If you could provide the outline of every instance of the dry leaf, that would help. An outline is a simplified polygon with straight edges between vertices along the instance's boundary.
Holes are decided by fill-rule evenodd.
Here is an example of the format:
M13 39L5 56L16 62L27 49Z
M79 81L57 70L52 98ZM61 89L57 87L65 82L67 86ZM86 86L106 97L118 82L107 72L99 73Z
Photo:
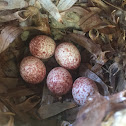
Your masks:
M18 78L5 78L1 77L3 78L0 77L0 84L4 84L7 89L11 89L16 87L18 84Z
M24 18L20 16L20 12L21 13L26 10L22 10L20 11L16 11L16 12L5 15L1 15L0 17L0 21L1 23L6 22L12 21L13 20L17 20L21 22L22 21L24 21L28 18Z
M90 13L80 19L80 26L84 32L87 32L98 27L102 24L104 23L102 21L96 12L90 12Z
M102 9L106 11L110 10L109 9L107 5L101 0L90 0L95 3Z
M9 112L0 112L0 126L14 126L14 117L12 117L16 114Z
M36 93L29 88L23 87L17 87L19 88L15 88L8 90L8 93L6 94L1 94L1 97L4 98L9 99L10 98L17 97L28 96L36 94Z
M1 83L0 84L0 94L3 93L7 93L7 87Z
M64 102L66 101L62 102L64 103L58 102L52 104L46 105L42 105L38 110L39 116L40 114L41 119L45 119L56 115L68 109L72 108L76 106L76 104L72 102Z
M28 6L28 3L24 0L20 1L20 2L16 0L5 0L6 3L4 4L7 5L1 8L0 9L1 10L14 9L20 8L20 9ZM8 5L5 4L8 3Z
M53 18L60 22L62 21L60 13L59 13L58 9L55 5L51 0L45 0L47 1L43 0L39 0L39 1L42 5L44 9L50 13L50 16L51 14Z
M48 89L46 84L44 84L43 90L41 103L42 105L51 104L53 103L54 98L51 94L49 90L50 89Z
M78 0L60 0L57 6L58 10L60 11L64 11L72 7L77 1Z
M6 27L1 31L0 40L0 53L4 51L6 49L8 49L6 48L10 45L9 44L13 42L16 38L22 31L20 28L12 26L8 26Z
M10 119L6 125L3 126L14 126L14 117L12 116L10 116Z
M23 112L27 112L34 108L40 101L40 97L36 96L32 96L25 101L19 104L15 105L15 107L19 110Z

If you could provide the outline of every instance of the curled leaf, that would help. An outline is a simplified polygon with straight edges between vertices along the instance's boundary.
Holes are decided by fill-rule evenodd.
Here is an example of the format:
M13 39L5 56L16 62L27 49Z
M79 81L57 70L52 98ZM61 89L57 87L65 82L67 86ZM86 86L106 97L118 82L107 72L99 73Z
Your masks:
M0 18L0 22L6 22L14 20L16 20L16 19L20 21L20 22L23 21L24 21L28 18L23 18L20 16L20 12L21 13L26 10L22 10L20 11L19 11L5 15L1 15Z
M9 112L0 112L0 126L14 126L14 117L12 117L16 114Z
M4 50L8 48L9 44L13 42L16 38L22 31L19 27L9 26L5 27L1 32L0 39L0 53L4 51Z
M8 6L5 6L3 8L0 8L0 10L7 10L7 9L16 9L16 8L23 8L28 6L28 2L25 1L25 0L23 0L19 2L19 1L16 0L5 0L6 1L6 3L2 3ZM8 2L8 5L7 5ZM3 2L3 1L2 1Z
M54 3L53 4L51 0L39 0L39 1L42 5L44 9L50 13L50 15L52 15L54 19L55 19L60 22L62 21L61 16L59 12L57 7L56 7Z
M33 96L27 99L27 100L22 103L16 105L15 107L19 110L23 112L27 112L34 108L40 101L39 97L37 96Z
M51 117L60 113L68 109L72 108L76 106L76 104L72 102L66 102L60 103L62 102L57 102L52 104L46 105L42 105L38 110L39 116L40 114L41 119L45 119Z
M74 5L77 1L78 0L60 0L57 6L58 10L60 11L64 11L68 9Z

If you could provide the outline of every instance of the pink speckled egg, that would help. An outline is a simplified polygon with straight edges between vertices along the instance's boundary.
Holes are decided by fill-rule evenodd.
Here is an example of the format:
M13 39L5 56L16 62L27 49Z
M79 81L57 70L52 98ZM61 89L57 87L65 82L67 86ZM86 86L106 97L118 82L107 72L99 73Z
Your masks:
M65 43L60 43L62 44L58 45L55 51L55 58L59 65L67 69L77 69L75 68L79 67L81 61L81 57L79 51L76 47L76 45L75 47L72 43L64 42Z
M84 105L88 97L92 95L97 91L98 91L98 89L94 81L88 78L84 77L80 77L76 79L73 84L72 93L74 99L76 103L80 105Z
M30 51L32 55L38 58L43 59L47 59L51 57L52 56L53 56L55 49L56 45L54 41L54 40L47 36L43 35L38 35L40 36L37 36L31 40L30 44L29 45Z
M41 82L45 77L46 73L46 68L44 64L41 60L37 58L32 56L27 56L29 57L25 57L21 62L20 67L20 73L22 78L27 82L32 84L36 84Z
M47 85L50 91L54 94L58 96L61 96L65 94L72 88L72 84L73 82L71 74L65 69L61 67L55 67L57 68L53 68L49 73L47 77Z

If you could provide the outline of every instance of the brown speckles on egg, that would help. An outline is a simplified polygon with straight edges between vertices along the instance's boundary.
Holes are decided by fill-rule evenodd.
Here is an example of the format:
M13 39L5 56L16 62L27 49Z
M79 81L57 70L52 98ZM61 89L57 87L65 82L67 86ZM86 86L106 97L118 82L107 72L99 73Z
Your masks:
M55 56L56 60L59 64L61 66L67 69L75 69L80 65L81 57L79 52L77 48L72 43L64 42L65 43L60 43L62 44L58 45L55 51Z
M53 55L55 50L56 45L54 41L49 37L44 35L41 35L37 36L31 40L30 44L29 45L30 51L32 55L38 58L43 59L47 59Z
M21 62L20 67L20 73L23 79L27 82L32 84L36 84L41 82L44 78L46 74L46 70L45 66L41 60L37 58L32 56L27 56L29 57L25 57Z
M88 78L84 77L79 77L78 80L77 78L73 84L72 93L74 99L76 103L80 105L84 105L84 104L86 101L88 97L89 96L94 94L94 92L98 90L96 85L95 82Z
M47 77L47 85L50 91L54 94L60 96L65 94L72 88L72 84L73 82L72 77L69 72L65 69L61 67L57 67L53 69L49 72L49 73Z

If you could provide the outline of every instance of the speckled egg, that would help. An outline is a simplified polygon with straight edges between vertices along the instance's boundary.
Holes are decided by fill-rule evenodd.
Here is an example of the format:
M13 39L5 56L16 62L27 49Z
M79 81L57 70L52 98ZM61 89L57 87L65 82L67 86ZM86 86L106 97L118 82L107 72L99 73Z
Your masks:
M73 84L72 90L72 94L75 101L78 105L84 105L88 97L92 95L97 91L98 91L98 89L94 81L88 78L84 77L80 77L76 79Z
M31 40L30 45L29 43L29 48L32 55L38 58L43 59L47 59L51 57L52 56L53 56L55 49L56 45L54 41L54 40L49 37L45 35L40 35L38 36L37 36Z
M50 91L54 94L58 96L61 96L65 94L72 88L72 84L73 82L71 74L64 68L60 67L55 67L57 68L53 68L49 73L47 77L47 85Z
M55 58L59 65L67 69L77 69L75 68L79 67L81 61L81 57L79 51L76 47L76 45L75 47L72 43L64 42L65 43L60 43L62 44L58 45L55 51Z
M42 82L45 77L46 73L46 68L44 64L41 60L37 58L32 56L27 56L29 57L26 57L21 61L20 66L20 73L22 78L27 82L32 84L36 84Z

